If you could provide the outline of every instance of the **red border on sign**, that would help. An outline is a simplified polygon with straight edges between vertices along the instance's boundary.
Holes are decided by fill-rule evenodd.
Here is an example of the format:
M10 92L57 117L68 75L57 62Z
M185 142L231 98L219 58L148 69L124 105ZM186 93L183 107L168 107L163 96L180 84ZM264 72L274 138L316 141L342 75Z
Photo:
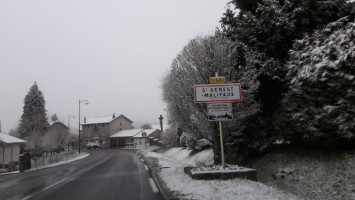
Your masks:
M238 83L235 83L231 84L213 84L199 85L195 85L194 88L194 99L195 103L206 103L223 102L237 102L242 101L241 89L241 85ZM218 86L216 87L221 86L238 86L239 88L239 93L240 99L226 100L215 100L201 101L197 101L196 96L197 96L196 93L196 88L201 87L215 87Z

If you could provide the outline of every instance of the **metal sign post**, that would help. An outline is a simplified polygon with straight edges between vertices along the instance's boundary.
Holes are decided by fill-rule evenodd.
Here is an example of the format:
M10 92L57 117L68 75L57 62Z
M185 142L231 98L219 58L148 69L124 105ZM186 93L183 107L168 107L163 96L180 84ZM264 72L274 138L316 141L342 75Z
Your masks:
M223 168L225 167L224 151L223 142L222 129L222 125L221 121L219 121L220 137L221 154L221 160Z
M223 121L219 120L219 128L220 138L221 154L221 163L224 169L225 165L224 152L223 137L222 126L222 122ZM218 77L218 73L215 74L217 75L213 78L210 78L210 83L216 83L216 82L224 84L225 83L225 79L224 77L222 78L223 77ZM214 80L219 80L217 81Z
M220 142L221 148L221 163L223 167L225 167L224 150L223 142L222 121L228 121L233 119L232 108L231 102L237 102L242 100L241 91L241 85L237 83L233 83L225 84L226 80L225 77L219 77L217 72L215 77L210 77L210 84L204 85L194 85L194 101L197 103L207 103L208 117L208 121L218 121L219 123Z

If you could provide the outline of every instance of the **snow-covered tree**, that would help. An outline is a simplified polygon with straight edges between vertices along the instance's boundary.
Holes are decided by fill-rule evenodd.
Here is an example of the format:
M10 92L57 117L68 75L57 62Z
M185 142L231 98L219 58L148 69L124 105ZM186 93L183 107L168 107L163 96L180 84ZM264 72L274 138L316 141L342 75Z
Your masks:
M169 128L164 131L164 134L161 135L161 139L163 144L167 147L174 147L178 146L177 137L177 127L175 123L171 124L170 124Z
M236 154L244 153L248 154L260 151L265 150L280 132L276 132L273 127L274 113L279 107L280 101L283 97L282 94L287 90L287 84L285 77L289 69L285 64L289 58L288 54L289 50L296 39L302 38L304 34L311 33L315 30L324 26L327 24L351 13L353 5L346 3L346 0L325 1L311 0L286 0L282 1L272 0L232 0L224 15L221 20L221 29L217 31L218 35L228 38L235 43L235 48L237 53L235 57L237 66L241 67L246 76L255 82L252 95L253 99L256 104L251 104L256 108L240 115L237 123L226 123L226 126L231 126L232 133L227 135L231 150L237 150Z
M325 28L296 42L290 53L290 61L286 64L289 70L287 77L290 81L289 91L286 93L285 98L282 102L282 107L275 116L275 122L277 129L284 137L292 142L306 144L314 146L341 147L355 143L355 50L355 22L348 22L348 16L333 23L331 23Z
M216 164L220 162L220 147L218 125L216 122L209 122L207 119L207 108L206 104L198 104L194 102L194 93L193 86L200 84L209 84L209 78L215 76L215 72L222 76L226 77L227 82L232 83L241 83L243 102L233 103L233 107L234 121L223 124L225 143L231 147L230 149L234 148L241 143L247 143L251 141L245 133L247 132L245 127L254 126L257 121L241 125L241 119L249 118L259 113L260 106L255 100L254 96L258 87L257 75L254 65L261 65L261 59L262 55L252 51L245 45L241 43L237 44L227 39L213 36L202 36L191 40L174 60L168 73L163 80L163 96L169 111L169 118L175 123L179 129L178 142L181 143L182 131L184 134L183 138L194 138L197 140L204 138L213 143L215 159ZM244 148L230 150L234 152L241 151L247 151ZM245 64L241 64L237 58L241 58L245 60ZM188 133L192 137L187 137Z
M68 140L67 141L67 137L71 136L69 134L69 130L67 129L65 130L62 128L55 127L55 128L52 127L46 134L43 138L43 143L45 151L50 152L58 152L62 151L67 144Z
M144 124L140 127L143 129L152 129L153 128L151 124L147 123Z
M42 93L38 88L36 81L33 86L31 86L30 90L25 97L24 102L23 113L21 117L19 128L19 132L21 136L21 138L25 138L26 137L31 136L32 132L40 135L44 135L49 125L47 121L46 111L45 106L45 102L44 97Z
M51 120L53 123L57 121L58 121L58 117L57 117L56 113L52 115Z
M41 156L44 151L43 138L43 134L41 133L36 132L32 132L32 133L24 138L27 142L25 145L25 151L29 152L31 155L36 156Z

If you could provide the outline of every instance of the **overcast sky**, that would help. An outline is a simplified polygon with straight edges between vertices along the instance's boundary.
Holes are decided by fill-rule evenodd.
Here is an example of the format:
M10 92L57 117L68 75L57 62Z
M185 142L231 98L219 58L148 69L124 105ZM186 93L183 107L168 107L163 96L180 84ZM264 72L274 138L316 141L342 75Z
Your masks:
M23 111L23 101L30 88L36 81L39 88L44 95L48 117L56 113L60 120L68 125L68 115L74 115L76 119L70 118L70 127L77 129L78 125L78 99L89 99L90 105L81 105L81 115L88 117L123 114L133 121L136 126L146 123L159 124L158 117L162 114L166 119L165 105L162 100L161 79L170 67L171 62L187 43L196 36L204 34L212 34L217 26L229 0L138 0L134 1L124 0L0 0L0 119L3 132L7 132L18 124Z

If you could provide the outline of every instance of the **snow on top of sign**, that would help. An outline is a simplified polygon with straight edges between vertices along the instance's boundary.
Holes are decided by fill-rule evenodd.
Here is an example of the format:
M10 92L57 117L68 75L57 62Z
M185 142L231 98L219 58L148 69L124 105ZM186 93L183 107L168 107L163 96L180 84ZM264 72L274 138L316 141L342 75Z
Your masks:
M1 141L8 144L15 143L26 143L26 141L12 136L2 133L0 133L0 141Z

